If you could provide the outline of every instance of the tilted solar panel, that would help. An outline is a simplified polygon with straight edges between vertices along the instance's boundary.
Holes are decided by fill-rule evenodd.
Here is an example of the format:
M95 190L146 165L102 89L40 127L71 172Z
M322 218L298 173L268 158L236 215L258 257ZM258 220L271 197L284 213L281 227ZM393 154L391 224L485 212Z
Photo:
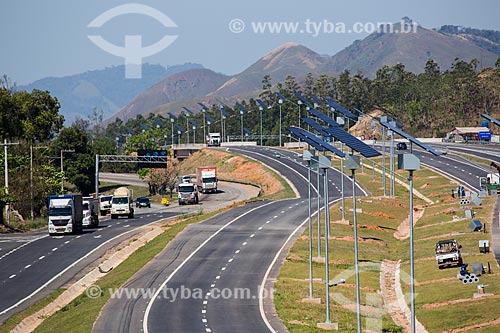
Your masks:
M330 126L335 127L339 127L340 125L332 119L320 112L314 109L308 110L308 112L314 116L318 118L329 125Z
M436 156L438 156L442 154L442 153L437 151L428 145L416 139L412 136L408 134L400 129L388 123L384 122L380 122L381 125L387 128L401 136L425 150L431 153Z
M350 148L358 152L363 156L367 158L373 157L381 155L378 151L364 143L355 137L340 128L336 127L337 128L329 128L325 130L337 140L345 144Z

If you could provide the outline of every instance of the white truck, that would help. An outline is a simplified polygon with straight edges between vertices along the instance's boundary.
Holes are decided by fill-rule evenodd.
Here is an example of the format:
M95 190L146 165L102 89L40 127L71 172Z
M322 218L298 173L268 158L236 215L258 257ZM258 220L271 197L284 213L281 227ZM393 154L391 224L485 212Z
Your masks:
M221 137L220 133L216 132L212 133L208 133L207 140L207 146L211 147L212 146L220 146L221 141Z
M206 193L210 192L217 193L217 175L216 171L217 171L215 166L201 166L196 168L197 185L198 191L202 193Z
M99 206L100 214L103 216L105 216L112 211L111 210L112 195L101 195L99 198Z
M133 194L132 190L126 187L118 187L113 193L111 205L111 219L115 219L121 216L125 216L129 218L134 218L133 198Z
M199 200L198 197L198 193L196 184L192 183L179 183L178 186L177 190L178 194L178 201L179 205L188 204L198 204Z
M453 239L447 240L441 240L437 242L435 251L436 253L436 259L439 270L447 266L461 266L463 262L461 255L461 245L459 245L457 241Z
M96 199L92 197L83 197L83 225L84 227L88 227L97 228L99 224L99 210L98 203Z
M71 233L81 233L83 229L83 217L82 194L64 194L62 195L48 195L48 229L49 235Z

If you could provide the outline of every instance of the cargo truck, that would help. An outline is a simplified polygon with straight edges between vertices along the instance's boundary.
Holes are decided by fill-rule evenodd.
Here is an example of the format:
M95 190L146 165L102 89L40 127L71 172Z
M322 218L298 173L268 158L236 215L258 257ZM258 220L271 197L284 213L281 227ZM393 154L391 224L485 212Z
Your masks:
M133 198L133 194L132 190L126 187L118 187L113 193L113 197L111 203L111 219L115 219L121 216L125 216L129 218L134 218Z
M98 203L96 199L92 197L83 197L83 226L86 227L97 228L99 224L99 220L98 216L99 214L99 210Z
M197 188L195 184L191 183L179 183L178 186L177 190L178 194L178 201L179 205L188 204L198 204L199 201Z
M111 212L111 207L112 195L101 195L99 199L99 205L100 213L103 217L104 216Z
M65 194L61 195L48 195L48 229L49 235L72 233L76 234L82 232L83 228L83 203L81 194Z
M202 166L201 167L197 167L196 172L197 183L198 191L202 193L207 193L211 192L216 193L217 191L217 183L216 166Z
M220 146L221 141L221 137L220 133L216 132L217 133L208 133L207 140L207 144L209 147L214 146Z

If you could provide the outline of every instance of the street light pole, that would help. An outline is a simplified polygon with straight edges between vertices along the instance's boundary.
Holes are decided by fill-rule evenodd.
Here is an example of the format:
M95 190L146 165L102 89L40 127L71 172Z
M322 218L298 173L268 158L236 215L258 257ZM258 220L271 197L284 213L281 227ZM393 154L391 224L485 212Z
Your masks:
M351 170L352 174L352 187L353 209L354 248L355 264L355 271L356 293L356 308L357 328L357 332L361 333L361 320L360 297L359 267L358 241L357 230L356 198L355 185L355 170L359 169L360 165L360 160L359 156L349 155L346 158L346 167Z
M260 115L260 144L262 147L263 143L263 137L262 139L263 131L262 114L263 109L260 105L259 107Z
M9 186L8 179L8 151L7 146L12 145L17 145L20 143L7 143L7 139L4 139L4 143L2 144L4 147L4 167L5 187L5 194L8 195L9 193L9 189L8 191ZM10 203L6 203L6 220L8 226L10 222Z
M311 195L311 175L312 159L314 156L314 152L310 150L304 150L303 155L303 160L307 163L308 175L308 238L309 260L309 299L312 300L313 298L313 282L312 259L312 232Z
M243 112L244 111L240 110L241 126L241 142L245 141L243 139Z
M279 145L281 148L282 144L282 109L283 99L280 98L278 101L279 105Z

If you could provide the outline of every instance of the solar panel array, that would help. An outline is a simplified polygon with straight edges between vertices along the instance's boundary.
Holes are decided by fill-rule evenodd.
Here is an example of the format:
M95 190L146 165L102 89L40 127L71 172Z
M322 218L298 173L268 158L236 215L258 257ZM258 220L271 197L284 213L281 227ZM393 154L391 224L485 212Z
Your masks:
M216 98L216 101L223 107L231 108L229 106L220 100Z
M170 112L168 112L169 117L172 119L177 120L177 117L173 114Z
M191 124L195 127L199 127L199 124L193 119L191 119L189 120Z
M182 107L187 113L188 117L189 115L193 115L194 114L191 110L186 107Z
M246 134L251 135L252 135L252 133L248 128L244 127L243 130Z
M200 103L196 103L202 108L202 110L208 111L209 110L208 107L206 107L203 103L199 102Z
M361 141L347 132L343 130L338 127L330 128L326 129L326 131L337 140L345 144L350 148L358 152L363 156L367 158L375 157L381 155L378 151L366 144Z
M313 105L304 97L298 92L294 92L294 95L303 103L311 108L313 108Z
M301 120L305 123L309 125L320 134L324 136L329 136L329 134L330 133L326 132L325 128L314 121L313 119L309 118L301 118Z
M500 126L500 121L499 121L496 119L487 114L482 114L481 116L486 119L498 126Z
M322 105L323 103L323 101L321 99L314 95L311 95L311 99L314 100L312 101L319 105Z
M238 107L243 113L247 113L247 109L240 103L236 103L236 107Z
M223 115L223 117L228 118L229 116L229 115L226 111L221 108L221 112Z
M410 135L396 127L388 123L384 122L380 122L381 125L387 128L401 136L425 150L431 153L436 156L438 156L442 154L442 153L437 151L428 145L416 139Z
M342 158L345 157L345 153L337 149L319 138L312 133L302 129L294 127L287 129L294 135L301 138L302 140L316 148L318 146L323 148L331 152Z
M302 141L307 143L311 146L317 150L322 152L326 150L325 148L315 142L311 140L310 140L299 132L298 132L296 128L289 128L289 131L296 137Z
M347 110L330 98L325 98L325 101L326 99L328 105L345 116L351 119L356 120L357 120L357 116L355 115L351 112Z
M278 97L280 99L284 102L286 99L280 92L275 92L275 93Z
M314 116L318 118L329 125L330 126L335 127L339 127L340 125L336 122L327 116L320 112L314 109L308 110L308 112Z
M215 122L214 121L212 117L210 115L206 114L204 115L208 122L209 121L211 123Z
M260 99L256 99L256 101L262 109L267 109L267 105Z
M178 132L181 134L183 133L183 129L177 124L175 124L177 131Z

